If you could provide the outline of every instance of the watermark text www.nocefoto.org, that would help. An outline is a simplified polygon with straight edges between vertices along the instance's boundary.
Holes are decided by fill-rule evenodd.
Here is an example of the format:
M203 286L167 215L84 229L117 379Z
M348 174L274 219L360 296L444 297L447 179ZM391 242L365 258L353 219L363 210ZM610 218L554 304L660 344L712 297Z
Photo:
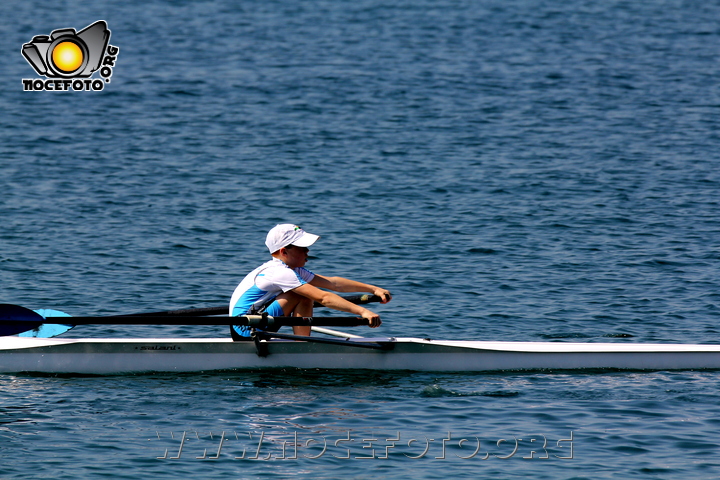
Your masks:
M289 432L269 434L265 432L205 432L189 431L160 433L148 440L157 443L158 452L157 459L164 460L196 459L201 460L233 459L238 460L283 460L316 459L323 457L357 460L399 458L449 460L480 460L520 458L525 460L574 459L573 446L574 438L572 430L565 438L553 440L542 434L524 435L520 438L516 435L491 438L470 435L458 436L448 432L440 436L408 435L396 431L393 435L361 434L346 431L344 435L323 435L304 432Z
M23 91L102 91L111 80L120 48L109 44L111 32L105 20L100 20L79 31L68 27L53 30L49 35L36 35L28 42L22 45L21 53L36 73L45 78L22 78ZM101 78L91 78L96 71Z

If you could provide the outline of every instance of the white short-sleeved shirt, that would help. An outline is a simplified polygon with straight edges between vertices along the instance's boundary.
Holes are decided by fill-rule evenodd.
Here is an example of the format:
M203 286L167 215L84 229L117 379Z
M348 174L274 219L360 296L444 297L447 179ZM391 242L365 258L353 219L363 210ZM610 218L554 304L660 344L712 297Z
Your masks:
M236 316L243 315L269 304L280 294L291 290L311 281L315 275L307 269L301 267L292 269L279 259L273 258L248 274L236 288L231 298L229 309L229 316Z

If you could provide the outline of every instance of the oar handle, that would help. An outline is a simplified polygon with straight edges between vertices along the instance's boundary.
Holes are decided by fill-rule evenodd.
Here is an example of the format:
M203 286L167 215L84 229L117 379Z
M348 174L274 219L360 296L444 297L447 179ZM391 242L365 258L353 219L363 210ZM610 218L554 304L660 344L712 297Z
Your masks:
M200 317L192 315L162 316L144 315L129 315L125 316L96 316L74 317L70 319L74 325L100 324L107 325L238 325L264 329L277 326L332 326L339 327L368 326L368 320L358 317L294 317L253 315L233 317ZM52 323L67 322L69 317L45 317L44 322ZM0 319L0 324L13 321Z

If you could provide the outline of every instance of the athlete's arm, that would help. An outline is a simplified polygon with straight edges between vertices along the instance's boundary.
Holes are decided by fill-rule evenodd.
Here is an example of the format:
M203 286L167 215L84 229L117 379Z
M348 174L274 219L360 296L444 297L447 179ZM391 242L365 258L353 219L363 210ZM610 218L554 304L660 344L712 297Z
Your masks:
M388 303L392 298L391 293L387 290L373 285L364 283L341 277L326 277L315 274L314 278L308 283L319 288L332 290L339 292L365 292L374 294L381 298L381 303Z
M329 308L358 315L368 320L368 324L372 328L380 326L382 322L379 315L359 305L354 304L331 292L326 291L316 287L311 282L302 285L291 290L300 295L304 296Z

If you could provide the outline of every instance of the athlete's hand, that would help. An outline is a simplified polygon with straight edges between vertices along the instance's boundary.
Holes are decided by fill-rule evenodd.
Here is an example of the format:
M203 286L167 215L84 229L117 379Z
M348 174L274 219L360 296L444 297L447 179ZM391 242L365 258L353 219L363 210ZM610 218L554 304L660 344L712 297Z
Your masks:
M379 315L369 310L365 310L365 312L363 312L362 317L368 320L368 324L371 328L375 328L379 327L382 323L382 322Z
M388 290L377 287L374 291L373 294L381 298L381 303L385 304L389 302L392 298L391 294Z

